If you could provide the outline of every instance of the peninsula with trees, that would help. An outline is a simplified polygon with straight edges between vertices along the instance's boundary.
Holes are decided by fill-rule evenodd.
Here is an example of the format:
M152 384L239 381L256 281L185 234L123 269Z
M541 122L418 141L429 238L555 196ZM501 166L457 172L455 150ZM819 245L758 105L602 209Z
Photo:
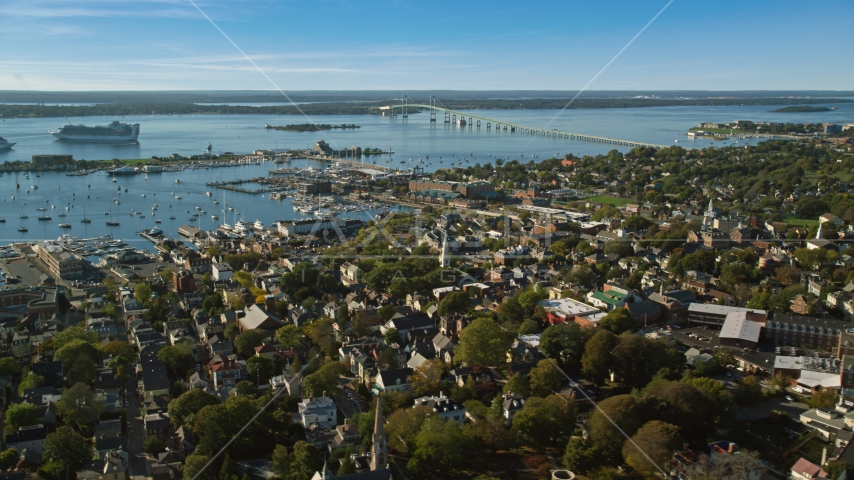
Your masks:
M293 124L282 126L274 126L266 125L265 128L274 130L298 132L311 132L327 130L340 129L344 130L351 129L359 129L360 126L353 124L344 124L338 125L305 123L303 124Z
M815 106L801 105L791 106L771 110L768 112L779 113L801 113L822 112L826 112L836 110L836 107Z

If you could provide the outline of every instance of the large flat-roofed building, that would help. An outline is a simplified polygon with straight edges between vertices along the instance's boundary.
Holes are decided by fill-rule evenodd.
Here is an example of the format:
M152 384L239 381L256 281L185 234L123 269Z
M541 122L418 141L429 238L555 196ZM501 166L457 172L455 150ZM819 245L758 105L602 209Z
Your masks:
M422 179L409 180L409 188L410 192L419 192L423 190L434 190L451 192L455 192L466 198L475 199L484 199L490 196L494 192L494 188L491 182L485 181L463 182L432 180L428 178Z
M695 323L722 326L726 319L728 314L738 312L746 312L748 320L759 322L764 325L767 316L767 312L763 310L753 309L749 309L719 305L692 303L688 305L688 319L689 323Z
M763 335L768 341L778 346L803 347L834 352L840 348L844 349L846 354L849 347L843 344L852 335L846 331L851 327L851 322L829 318L824 318L784 314L775 314L766 323Z
M300 220L278 222L278 230L280 234L285 236L309 234L313 231L317 234L322 234L324 230L329 230L334 228L338 223L337 219L330 217L319 217Z
M18 317L22 318L32 314L37 314L41 320L46 320L52 317L57 311L57 295L58 289L55 287L34 287L28 287L10 288L8 287L0 288L0 315L11 317Z
M191 225L185 225L178 227L178 233L188 238L205 238L206 235L205 232Z
M719 335L721 345L753 349L757 346L763 325L763 321L753 321L753 316L745 310L729 312L726 316Z
M331 193L332 189L332 183L327 181L328 182L303 182L297 184L297 190L299 194L308 195L312 194L316 194Z
M575 322L584 327L593 327L597 326L599 321L606 316L606 313L595 307L569 298L560 298L562 299L545 300L538 303L538 306L545 312L547 321L553 325L568 322Z
M83 261L78 256L71 252L65 251L63 247L53 242L43 241L38 243L38 256L48 267L52 275L57 278L66 279L79 277L83 272Z

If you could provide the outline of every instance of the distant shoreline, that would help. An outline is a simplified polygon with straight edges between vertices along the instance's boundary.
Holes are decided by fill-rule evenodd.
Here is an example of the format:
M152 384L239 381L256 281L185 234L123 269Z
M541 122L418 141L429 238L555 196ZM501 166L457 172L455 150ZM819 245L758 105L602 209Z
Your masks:
M399 100L391 99L382 101L317 103L294 105L245 106L241 105L201 105L194 103L107 103L91 105L55 105L33 104L20 105L0 104L0 118L6 119L21 118L47 118L101 116L184 115L336 115L380 114L379 107L401 104ZM438 106L455 110L496 110L571 109L593 109L696 106L788 106L810 104L831 104L850 103L854 100L841 98L729 98L683 99L628 98L598 99L579 98L569 105L570 99L531 99L443 100ZM415 98L410 102L427 104L430 100ZM418 113L424 109L410 106L409 113Z

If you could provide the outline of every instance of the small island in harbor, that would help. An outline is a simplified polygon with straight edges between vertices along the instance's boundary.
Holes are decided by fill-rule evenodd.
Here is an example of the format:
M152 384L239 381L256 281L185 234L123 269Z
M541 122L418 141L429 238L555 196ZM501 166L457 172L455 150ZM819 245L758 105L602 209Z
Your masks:
M391 154L396 153L390 150L384 151L378 148L366 148L362 150L362 154L365 155L374 155Z
M329 125L331 124L313 124L308 123L304 124L296 124L281 126L275 126L265 125L265 129L271 129L284 131L305 132L312 132L324 130L341 129L357 129L361 127L354 124Z
M815 106L801 105L796 106L790 106L772 110L768 112L781 113L792 113L815 112L826 112L836 110L836 107Z

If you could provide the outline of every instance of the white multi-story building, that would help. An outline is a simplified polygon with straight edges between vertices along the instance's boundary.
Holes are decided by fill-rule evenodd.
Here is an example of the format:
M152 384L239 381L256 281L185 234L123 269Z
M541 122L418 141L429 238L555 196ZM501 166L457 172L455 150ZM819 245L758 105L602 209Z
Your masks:
M458 403L446 396L440 392L439 396L425 396L414 399L414 407L425 407L440 415L443 419L463 424L465 420L465 414L466 410L465 406Z
M329 429L334 429L337 424L337 407L333 400L325 396L323 397L310 397L300 402L298 409L301 420L304 427L308 428L313 425L323 426Z

